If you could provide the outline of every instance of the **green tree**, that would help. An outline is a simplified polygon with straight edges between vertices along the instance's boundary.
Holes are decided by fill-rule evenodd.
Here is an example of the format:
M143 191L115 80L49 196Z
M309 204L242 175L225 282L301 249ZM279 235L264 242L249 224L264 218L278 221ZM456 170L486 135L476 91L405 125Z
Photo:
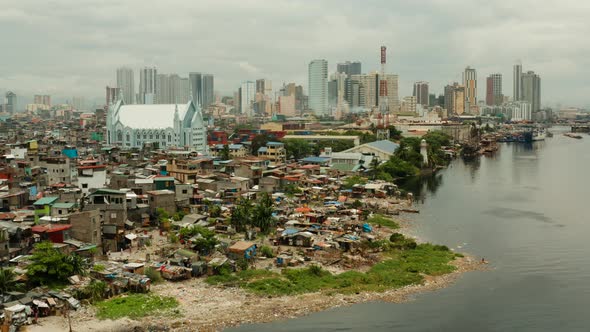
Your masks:
M27 275L31 284L36 285L50 285L63 284L67 283L67 278L75 274L85 274L86 267L82 259L78 256L74 254L69 256L54 248L52 242L42 242L34 246L36 247L30 259L30 263L27 270Z
M393 178L411 176L417 175L419 173L419 169L408 162L401 159L400 157L392 156L388 161L380 165L378 169L381 172L388 174Z
M271 135L265 134L261 134L257 135L253 138L251 146L253 155L258 155L258 149L261 147L266 146L266 144L273 138L269 136Z
M350 189L355 185L359 184L363 185L367 183L367 179L363 177L356 175L352 175L354 176L350 176L345 179L344 178L343 184L342 184L345 189Z
M222 160L229 160L231 159L229 145L227 144L225 144L220 152L220 156Z
M267 234L270 230L275 224L272 214L274 210L272 198L268 193L264 193L257 203L253 210L252 219L252 225L260 228L261 232Z
M380 161L378 157L377 156L373 156L373 158L372 158L369 166L371 174L373 180L375 180L378 173L379 172L378 167L380 165Z
M241 232L245 230L246 226L251 224L253 206L251 200L247 198L240 198L237 203L234 207L231 214L230 221L231 225L234 227L237 232Z
M16 279L16 275L12 269L6 268L0 268L0 294L3 294L10 291L13 291L19 288Z
M303 158L309 156L313 151L311 144L306 140L302 139L298 139L287 139L283 140L287 154L287 158L292 158L298 160Z
M92 280L84 289L84 293L86 293L91 300L92 302L96 302L102 299L106 296L108 288L107 284L105 282L97 280Z
M387 127L387 128L389 132L389 138L394 140L398 140L402 139L402 131L398 130L395 126L391 125Z

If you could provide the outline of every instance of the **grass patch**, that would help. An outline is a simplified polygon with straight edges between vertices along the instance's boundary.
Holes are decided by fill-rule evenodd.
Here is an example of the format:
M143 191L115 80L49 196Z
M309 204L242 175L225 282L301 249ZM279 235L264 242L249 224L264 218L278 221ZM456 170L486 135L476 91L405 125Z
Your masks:
M119 297L103 301L96 304L97 310L97 317L101 319L117 319L125 317L136 319L148 316L153 316L157 315L164 316L177 315L180 311L174 310L178 305L177 299L171 297L167 297L148 294L132 294L127 296Z
M384 227L388 227L392 229L397 229L399 228L399 224L392 219L379 214L375 214L374 216L368 219L367 218L367 223L374 225L379 225Z
M317 266L295 269L283 269L280 274L264 270L247 270L234 274L208 277L207 283L241 287L253 293L263 296L277 296L292 295L322 291L330 293L343 293L348 294L366 291L373 292L379 292L412 284L421 283L424 275L440 275L453 272L456 268L448 263L455 259L455 254L446 247L429 244L421 244L412 249L392 249L387 252L388 259L375 265L368 272L349 271L335 275Z

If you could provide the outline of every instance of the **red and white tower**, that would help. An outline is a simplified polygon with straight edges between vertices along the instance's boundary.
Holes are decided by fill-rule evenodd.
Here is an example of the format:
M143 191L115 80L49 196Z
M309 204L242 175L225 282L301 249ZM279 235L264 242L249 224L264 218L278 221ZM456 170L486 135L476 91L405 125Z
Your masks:
M379 108L382 113L388 113L388 99L387 82L385 74L386 62L386 46L381 46L380 50L381 60L381 71L379 79Z

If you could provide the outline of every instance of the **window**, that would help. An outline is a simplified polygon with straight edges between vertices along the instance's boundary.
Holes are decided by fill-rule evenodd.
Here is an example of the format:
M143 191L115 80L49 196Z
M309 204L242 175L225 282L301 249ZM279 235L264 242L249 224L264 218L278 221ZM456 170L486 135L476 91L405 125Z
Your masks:
M171 136L172 135L168 134L168 142L171 142Z
M157 141L158 140L160 139L160 135L158 134L155 135Z
M126 137L126 141L130 141L130 136L127 132Z
M183 191L182 189L182 194L187 194L188 192L188 190L184 189Z
M83 183L82 186L83 189L87 189L88 187L88 183Z
M62 210L60 208L58 211L59 216L60 215L62 214Z

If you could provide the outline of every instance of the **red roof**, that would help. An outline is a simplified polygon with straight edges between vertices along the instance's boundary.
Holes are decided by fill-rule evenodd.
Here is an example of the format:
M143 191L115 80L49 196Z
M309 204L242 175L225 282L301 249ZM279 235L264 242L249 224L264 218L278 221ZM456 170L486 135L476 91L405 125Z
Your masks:
M37 225L32 227L31 229L33 233L50 233L63 231L71 228L72 226L68 224L69 225L61 224L46 224L42 225Z

